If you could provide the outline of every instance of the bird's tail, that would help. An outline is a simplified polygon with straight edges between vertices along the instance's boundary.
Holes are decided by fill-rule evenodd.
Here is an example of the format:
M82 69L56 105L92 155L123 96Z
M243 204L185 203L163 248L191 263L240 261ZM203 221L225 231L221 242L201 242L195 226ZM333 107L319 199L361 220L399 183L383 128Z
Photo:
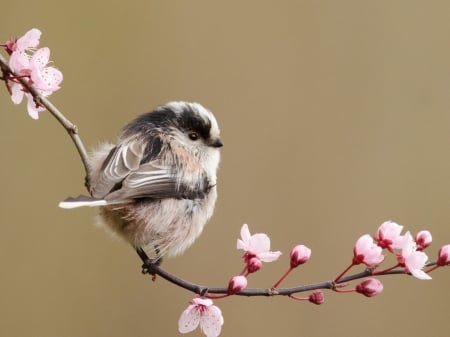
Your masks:
M60 202L58 206L61 208L69 209L87 206L92 207L99 206L103 206L107 205L107 201L106 200L93 198L88 196L80 195L80 196L73 198L75 197L70 197Z

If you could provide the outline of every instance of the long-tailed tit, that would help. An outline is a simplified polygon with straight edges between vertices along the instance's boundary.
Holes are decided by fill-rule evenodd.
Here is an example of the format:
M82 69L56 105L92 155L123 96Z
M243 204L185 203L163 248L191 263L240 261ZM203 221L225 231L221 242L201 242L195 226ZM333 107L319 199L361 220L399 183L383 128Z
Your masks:
M88 183L91 197L81 196L64 200L58 205L63 208L72 208L84 206L100 206L100 216L101 222L126 239L136 248L153 248L158 253L157 257L178 255L185 251L201 233L204 226L212 215L217 197L216 184L216 175L220 158L219 148L223 146L218 125L213 114L198 103L171 102L138 117L123 129L116 144L106 144L92 153L89 159L89 179Z

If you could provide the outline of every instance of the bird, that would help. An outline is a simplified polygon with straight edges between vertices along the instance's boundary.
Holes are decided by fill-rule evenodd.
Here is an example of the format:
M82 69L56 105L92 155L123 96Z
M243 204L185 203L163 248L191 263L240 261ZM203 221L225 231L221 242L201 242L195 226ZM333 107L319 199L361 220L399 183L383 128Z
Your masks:
M59 207L67 209L86 206L99 206L99 223L109 228L127 241L136 249L152 249L155 261L161 261L163 256L173 257L182 254L199 236L213 213L217 197L217 172L220 160L220 149L223 145L217 120L211 112L199 103L178 101L173 101L157 107L150 112L140 115L123 128L115 144L105 143L91 153L88 158L88 172L87 185L90 195L86 196L70 197L59 203Z

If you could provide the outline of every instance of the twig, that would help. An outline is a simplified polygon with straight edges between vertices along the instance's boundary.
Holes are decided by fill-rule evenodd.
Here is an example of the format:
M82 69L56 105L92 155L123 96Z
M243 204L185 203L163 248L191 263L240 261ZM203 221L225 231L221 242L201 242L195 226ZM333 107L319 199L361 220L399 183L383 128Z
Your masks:
M368 277L372 275L371 269L367 269L362 272L343 277L338 282L328 281L288 288L247 288L233 295L244 296L288 296L293 294L321 289L334 289L337 284L344 284L351 281ZM185 289L201 296L205 296L207 294L228 294L228 287L210 287L196 284L182 279L169 273L161 268L157 263L153 263L152 261L142 249L139 248L136 250L143 263L143 273L147 273L154 276L157 275L175 285ZM401 274L410 275L403 269L395 269L387 272L381 275ZM428 266L432 266L436 264L434 262L426 265Z
M32 86L28 82L27 78L19 76L12 71L4 57L0 53L0 65L3 75L3 79L6 83L11 76L19 81L23 87L31 93L36 103L45 107L57 120L66 130L71 138L79 154L84 167L87 183L90 181L88 165L88 157L87 152L78 133L78 129L77 126L64 116L59 109L50 102L47 98L43 96Z

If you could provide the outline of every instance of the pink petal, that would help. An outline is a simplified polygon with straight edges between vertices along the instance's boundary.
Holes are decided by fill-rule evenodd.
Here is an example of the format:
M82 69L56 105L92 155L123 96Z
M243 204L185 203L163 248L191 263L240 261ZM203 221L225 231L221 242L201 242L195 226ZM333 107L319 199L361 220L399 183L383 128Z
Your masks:
M35 68L40 69L46 66L49 61L50 54L50 50L48 47L44 47L37 50L32 56L30 60L30 65L32 70L33 69Z
M60 88L59 85L63 78L62 73L57 69L53 67L45 67L41 69L33 69L31 76L33 82L36 89L44 91L44 95L47 96L51 95L52 93Z
M431 277L426 273L422 270L426 263L428 259L427 255L423 252L419 251L415 251L405 258L405 264L407 269L411 274L417 278L425 280L431 279Z
M27 110L30 117L37 120L39 117L38 112L44 111L46 109L42 107L36 107L36 103L35 103L33 98L31 94L27 93L26 96L28 100L27 106Z
M35 28L33 28L27 32L21 37L17 40L16 44L18 49L23 51L29 48L35 48L39 44L39 40L41 35L41 31Z
M270 251L268 252L259 253L258 256L259 259L264 262L272 262L278 260L278 258L283 254L279 251L277 251L275 252Z
M262 233L258 233L253 235L250 239L249 245L250 249L251 252L257 254L264 252L266 252L270 250L270 239L266 234Z
M188 306L182 313L178 322L178 328L180 333L187 333L192 331L196 329L199 324L201 315L195 304L193 304Z
M9 61L9 67L15 72L19 75L24 69L28 69L30 68L30 64L29 57L25 52L21 51L16 51L11 54Z
M241 237L244 242L249 242L251 235L247 224L243 224L242 228L241 226L241 232L240 230Z
M211 299L205 298L196 297L190 302L196 305L202 305L208 307L213 305L213 301Z
M237 249L242 249L240 250L248 251L249 249L248 245L243 241L241 239L237 239Z
M222 314L220 309L216 306L212 304L204 313L200 319L200 326L203 333L208 337L216 337L220 335L222 326L224 322Z
M19 104L22 102L24 94L24 92L22 89L22 88L21 84L15 83L14 83L11 88L11 98L14 104Z

